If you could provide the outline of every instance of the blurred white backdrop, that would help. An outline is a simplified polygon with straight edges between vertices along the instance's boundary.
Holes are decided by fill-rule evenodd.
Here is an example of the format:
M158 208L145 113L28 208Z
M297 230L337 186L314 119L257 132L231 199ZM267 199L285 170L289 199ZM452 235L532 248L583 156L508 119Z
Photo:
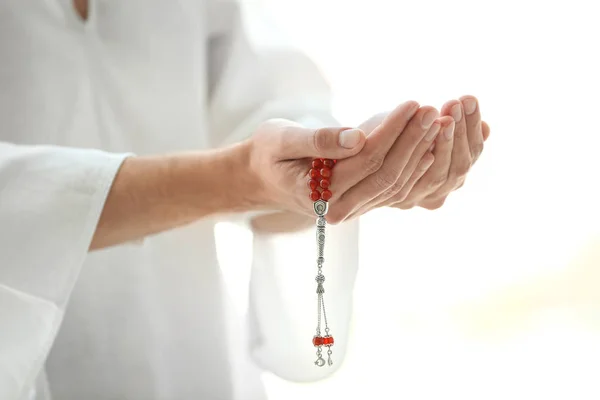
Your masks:
M344 125L355 125L372 115L410 99L440 107L446 101L468 93L479 97L483 117L491 127L491 138L465 184L440 210L380 210L361 219L361 267L355 294L355 312L349 353L341 369L330 379L312 384L291 384L266 373L265 380L271 400L317 398L342 399L360 397L386 399L600 399L597 374L600 369L600 168L596 156L599 148L600 28L596 2L580 0L565 1L386 0L372 1L304 0L247 0L248 11L265 8L291 41L304 49L322 69L334 87L336 116ZM243 245L233 254L221 247L220 257L240 314L245 311L250 233L222 223L217 229L217 237L235 237Z

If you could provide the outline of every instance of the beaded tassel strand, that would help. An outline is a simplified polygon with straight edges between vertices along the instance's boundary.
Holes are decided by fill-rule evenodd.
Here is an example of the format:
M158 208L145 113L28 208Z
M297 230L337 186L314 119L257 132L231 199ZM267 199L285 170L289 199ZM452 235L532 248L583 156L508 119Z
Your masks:
M330 367L333 363L331 356L332 352L331 347L334 343L334 338L330 333L330 329L328 325L324 299L324 289L323 285L325 278L322 272L322 268L324 263L324 251L326 220L325 216L328 210L328 201L333 196L330 188L333 169L337 160L323 159L314 159L312 163L309 175L308 187L310 188L310 198L313 202L314 211L317 216L316 224L317 228L316 236L317 242L317 266L318 270L316 278L317 286L316 290L318 307L316 335L313 338L313 344L317 349L317 360L313 363L320 367L324 366L326 363L322 355L323 346L327 348L327 352L328 358L327 363ZM323 319L324 325L324 336L321 331L321 319Z

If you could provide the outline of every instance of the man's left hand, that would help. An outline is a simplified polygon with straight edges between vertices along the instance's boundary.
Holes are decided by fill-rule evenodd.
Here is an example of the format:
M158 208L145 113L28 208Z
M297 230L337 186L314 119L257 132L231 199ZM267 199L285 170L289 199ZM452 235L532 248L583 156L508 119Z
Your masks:
M351 217L360 215L370 209L387 206L403 209L409 209L415 206L433 210L442 206L450 193L463 185L469 171L482 152L483 144L490 134L490 127L481 120L480 108L477 99L472 96L464 96L457 100L451 100L444 104L441 111L439 121L441 128L432 151L435 158L434 162L426 171L416 170L406 184L393 196L382 201L372 200L355 213ZM361 129L369 133L378 126L387 113L382 113L372 117L361 125Z
M480 108L477 99L472 96L464 96L457 100L448 101L442 108L441 116L451 116L455 124L453 136L442 134L438 135L433 153L435 157L435 161L425 174L416 182L406 197L397 199L391 206L403 209L408 209L417 206L432 210L441 207L450 193L463 185L470 169L482 153L484 145L490 134L490 127L481 120Z

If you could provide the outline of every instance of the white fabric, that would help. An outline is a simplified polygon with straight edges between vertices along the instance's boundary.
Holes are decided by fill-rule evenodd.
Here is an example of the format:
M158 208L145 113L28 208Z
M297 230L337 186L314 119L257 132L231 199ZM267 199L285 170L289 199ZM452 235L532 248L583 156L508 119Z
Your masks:
M259 378L261 367L292 380L315 380L333 371L312 366L314 352L310 345L316 309L314 289L314 232L289 235L255 235L249 321L238 320L225 293L214 245L214 220L209 218L186 227L151 237L146 240L88 254L87 249L113 179L127 153L148 154L221 146L244 138L265 118L280 117L300 120L309 115L329 122L329 89L312 63L296 52L275 43L267 45L243 34L237 7L231 1L153 0L90 0L90 18L84 24L73 11L71 0L25 1L11 0L0 2L0 296L0 400L35 398L39 400L104 399L152 400L205 399L264 399L264 392ZM349 323L352 288L357 266L357 224L332 228L327 251L329 323L335 328L337 366L341 360Z

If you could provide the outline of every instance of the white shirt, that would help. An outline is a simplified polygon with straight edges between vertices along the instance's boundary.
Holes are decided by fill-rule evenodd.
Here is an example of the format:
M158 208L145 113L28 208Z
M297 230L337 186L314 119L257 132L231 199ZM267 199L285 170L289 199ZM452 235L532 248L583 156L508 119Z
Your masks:
M238 7L230 1L154 0L90 0L89 21L80 21L69 0L28 1L6 0L0 4L0 399L126 399L131 400L264 399L259 372L265 368L287 379L306 381L324 377L333 369L315 367L311 341L316 321L314 232L271 236L255 235L248 316L242 320L232 311L216 256L213 218L133 243L91 253L87 250L112 181L124 157L131 153L142 155L221 146L246 138L260 121L273 117L301 120L309 116L329 125L329 89L313 64L298 52L244 33ZM352 289L357 267L357 224L352 222L341 227L329 227L325 271L330 326L336 339L334 368L340 364L347 340Z

